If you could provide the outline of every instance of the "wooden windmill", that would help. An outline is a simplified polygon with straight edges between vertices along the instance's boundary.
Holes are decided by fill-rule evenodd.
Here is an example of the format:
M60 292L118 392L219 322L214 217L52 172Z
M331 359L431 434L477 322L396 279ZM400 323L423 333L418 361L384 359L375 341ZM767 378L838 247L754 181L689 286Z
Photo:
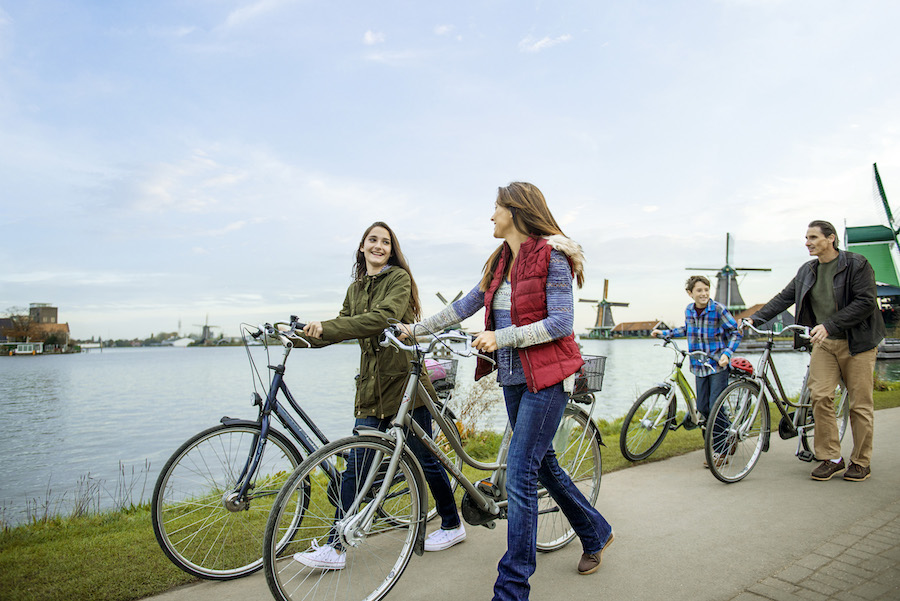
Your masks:
M733 245L731 233L726 233L726 250L725 265L720 268L687 268L688 271L717 271L717 277L715 301L724 305L733 315L747 308L739 290L737 278L738 271L771 271L771 268L761 268L731 267Z
M608 279L604 279L604 283L603 296L601 300L583 299L579 299L579 302L584 302L596 304L597 310L597 314L595 325L588 329L587 335L581 337L587 339L608 339L612 337L612 330L615 325L612 315L611 307L628 307L630 303L616 302L612 302L608 301Z

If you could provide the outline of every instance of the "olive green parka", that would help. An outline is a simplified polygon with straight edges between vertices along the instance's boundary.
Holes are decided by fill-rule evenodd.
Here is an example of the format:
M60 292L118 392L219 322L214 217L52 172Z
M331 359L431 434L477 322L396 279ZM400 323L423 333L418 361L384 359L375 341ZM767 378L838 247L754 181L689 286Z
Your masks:
M322 322L323 332L321 341L310 341L328 344L357 338L361 351L355 402L355 414L357 418L373 416L381 419L393 417L399 408L410 369L411 353L390 347L380 347L379 342L383 330L392 322L412 323L416 320L410 303L411 293L411 278L405 270L395 266L391 266L376 275L366 276L360 281L353 282L348 289L339 317ZM427 373L424 369L420 380L431 398L436 400L436 394ZM420 406L423 402L419 398L414 406Z

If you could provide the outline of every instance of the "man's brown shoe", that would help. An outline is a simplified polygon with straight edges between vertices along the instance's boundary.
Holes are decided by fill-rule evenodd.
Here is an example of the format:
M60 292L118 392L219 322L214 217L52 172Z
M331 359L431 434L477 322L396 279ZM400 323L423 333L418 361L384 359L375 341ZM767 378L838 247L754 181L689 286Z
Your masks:
M842 458L838 463L828 460L823 461L820 465L813 470L811 474L812 479L820 481L825 481L829 480L837 473L845 469L845 465Z
M851 461L850 465L845 473L844 472L843 478L848 481L860 482L866 480L872 474L869 466L864 467L854 463Z
M578 572L582 575L586 575L594 573L600 566L602 562L602 554L614 540L614 536L612 532L601 550L592 554L583 553L578 565Z

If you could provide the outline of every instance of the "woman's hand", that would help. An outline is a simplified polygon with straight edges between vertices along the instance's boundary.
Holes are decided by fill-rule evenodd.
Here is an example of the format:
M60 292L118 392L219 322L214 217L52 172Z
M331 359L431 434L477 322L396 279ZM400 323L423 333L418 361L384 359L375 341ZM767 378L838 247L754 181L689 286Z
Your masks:
M729 358L727 355L723 355L719 358L718 363L720 367L725 367L730 363Z
M399 336L400 340L413 339L413 331L412 324L397 323L396 326L401 332L401 335Z
M491 331L484 331L476 336L476 337L473 341L472 346L477 350L489 353L497 350L498 349L495 332Z
M321 322L317 321L312 321L307 323L302 330L304 334L312 338L318 339L322 338L323 331L323 327Z

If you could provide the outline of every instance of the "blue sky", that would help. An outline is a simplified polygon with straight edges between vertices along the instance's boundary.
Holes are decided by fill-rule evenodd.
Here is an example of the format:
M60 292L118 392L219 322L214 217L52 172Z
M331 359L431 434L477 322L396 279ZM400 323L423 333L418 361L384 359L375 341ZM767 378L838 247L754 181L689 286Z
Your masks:
M539 185L566 233L585 247L587 284L577 297L598 298L608 277L611 299L632 304L615 312L618 322L660 318L678 323L688 298L681 290L689 266L719 267L724 261L726 231L735 235L734 266L771 267L772 273L749 273L740 285L747 303L766 301L786 283L807 255L802 243L807 221L827 218L840 228L884 221L872 193L872 163L878 163L889 198L900 196L900 43L896 34L900 4L893 2L738 0L618 2L403 2L399 1L211 0L138 2L0 1L0 309L42 301L55 304L75 337L131 338L162 331L198 332L205 319L233 336L240 322L276 321L294 312L309 320L331 317L340 309L359 236L372 221L385 220L396 230L412 265L427 313L441 308L435 294L470 290L494 241L490 220L497 187L519 179ZM585 302L576 306L576 330L591 326L593 308Z

